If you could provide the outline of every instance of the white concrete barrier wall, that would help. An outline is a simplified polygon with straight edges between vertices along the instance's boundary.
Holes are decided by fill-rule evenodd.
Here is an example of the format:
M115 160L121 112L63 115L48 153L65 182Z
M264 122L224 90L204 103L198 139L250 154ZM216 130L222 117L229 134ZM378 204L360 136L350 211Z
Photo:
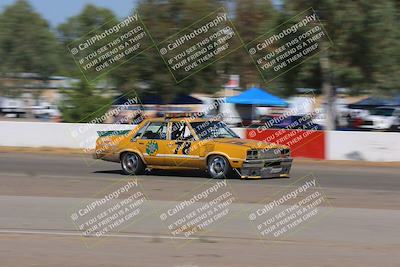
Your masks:
M95 141L98 136L96 131L121 130L133 129L134 125L102 124L68 123L21 122L0 122L0 146L33 147L49 147L72 148L78 148L89 149L95 147Z
M47 147L72 148L93 149L95 146L95 142L98 136L96 131L126 130L133 129L136 125L107 124L66 123L23 122L0 122L0 146L31 147ZM245 137L245 129L237 128L232 129L241 137Z
M326 159L331 160L356 160L382 162L400 161L400 133L372 132L337 131L326 132Z

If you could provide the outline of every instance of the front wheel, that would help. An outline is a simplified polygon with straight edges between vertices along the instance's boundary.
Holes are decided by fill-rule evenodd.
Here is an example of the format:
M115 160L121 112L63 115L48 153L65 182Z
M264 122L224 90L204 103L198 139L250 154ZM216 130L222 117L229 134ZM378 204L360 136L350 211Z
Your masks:
M121 155L121 166L124 174L131 175L135 175L140 174L144 171L145 167L145 166L142 160L136 153L127 152Z
M232 170L230 165L228 161L225 157L217 155L215 156L211 156L208 161L207 163L208 167L208 172L212 178L220 179L222 178L226 178L230 174Z

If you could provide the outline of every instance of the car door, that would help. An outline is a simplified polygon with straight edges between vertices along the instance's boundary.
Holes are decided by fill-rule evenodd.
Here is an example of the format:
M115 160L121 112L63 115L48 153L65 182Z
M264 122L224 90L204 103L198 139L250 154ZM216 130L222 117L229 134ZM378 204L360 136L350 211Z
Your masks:
M147 126L142 135L136 140L138 148L144 157L145 160L148 165L164 165L165 163L164 157L167 140L167 122L155 121L157 122L150 122Z
M185 167L198 167L200 160L200 154L199 141L195 139L192 130L186 122L169 122L169 140L168 144L166 148L167 152L166 159L166 164L170 166Z

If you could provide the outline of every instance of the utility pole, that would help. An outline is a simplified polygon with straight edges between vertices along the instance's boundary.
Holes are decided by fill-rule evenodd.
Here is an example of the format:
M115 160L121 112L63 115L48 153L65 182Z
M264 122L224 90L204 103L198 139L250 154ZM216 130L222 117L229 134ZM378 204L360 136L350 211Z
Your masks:
M319 59L320 61L320 65L322 76L322 90L324 97L324 102L326 103L325 110L326 115L325 122L325 129L329 131L330 130L335 130L336 128L335 122L336 117L336 113L335 96L334 89L331 82L330 65L329 61L329 57L327 48L328 48L326 41L322 41L320 44L321 46L321 50Z

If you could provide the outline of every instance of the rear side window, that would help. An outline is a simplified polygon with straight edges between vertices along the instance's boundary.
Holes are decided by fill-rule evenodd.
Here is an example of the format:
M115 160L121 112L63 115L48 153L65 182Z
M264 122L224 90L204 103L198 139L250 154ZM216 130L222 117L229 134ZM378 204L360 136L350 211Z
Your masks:
M147 127L147 124L145 125L137 132L133 138L134 139L139 138L141 135L142 137L142 135Z
M164 140L166 139L167 127L167 123L163 122L151 122L146 129L142 137L142 139L162 140Z

